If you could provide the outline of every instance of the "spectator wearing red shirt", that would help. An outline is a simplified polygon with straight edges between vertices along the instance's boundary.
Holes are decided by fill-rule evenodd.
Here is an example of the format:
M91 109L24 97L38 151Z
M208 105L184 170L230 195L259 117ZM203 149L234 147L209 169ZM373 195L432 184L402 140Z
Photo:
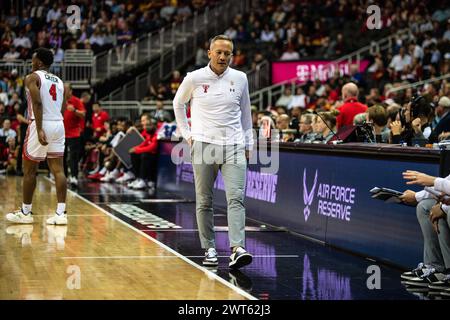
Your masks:
M93 104L92 124L92 128L94 132L94 137L98 138L103 135L106 131L105 126L104 127L105 122L109 120L109 114L105 111L102 109L101 105L97 102Z
M368 108L367 106L359 102L357 98L359 93L358 88L354 83L349 82L342 87L342 96L344 103L338 109L340 113L337 117L337 128L338 130L343 127L353 125L353 120L355 115L366 112Z
M71 84L65 84L65 91L67 102L66 109L64 112L64 121L66 142L64 156L64 167L65 173L69 178L69 183L76 186L78 183L77 176L78 178L78 166L80 158L82 141L81 140L81 134L84 127L84 120L86 112L83 102L78 98L73 95ZM70 178L68 174L68 167L70 167Z
M143 127L143 131L141 133L145 140L139 145L129 150L132 162L132 170L136 178L137 179L128 186L134 189L143 189L148 187L152 189L155 187L156 179L157 160L158 144L156 130L156 121L151 118L149 114L143 114L141 117L141 123Z

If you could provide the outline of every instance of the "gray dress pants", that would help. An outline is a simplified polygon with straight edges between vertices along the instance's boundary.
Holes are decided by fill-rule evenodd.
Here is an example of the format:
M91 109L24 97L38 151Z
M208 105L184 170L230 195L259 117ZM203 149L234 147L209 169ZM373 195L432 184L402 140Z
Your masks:
M245 215L244 198L247 162L245 156L245 145L230 145L222 146L198 141L194 141L191 150L191 156L194 173L196 197L196 215L201 245L202 249L215 248L214 218L213 215L213 187L219 170L221 171L224 182L227 202L227 214L229 233L229 241L230 247L240 246L245 248Z

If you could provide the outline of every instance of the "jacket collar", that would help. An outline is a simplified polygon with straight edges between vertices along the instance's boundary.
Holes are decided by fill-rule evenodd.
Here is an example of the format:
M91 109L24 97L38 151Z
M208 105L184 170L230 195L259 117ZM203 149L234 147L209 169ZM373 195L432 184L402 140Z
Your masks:
M225 76L229 71L230 67L227 67L224 72L220 75L217 75L211 68L210 63L208 63L208 64L205 68L207 73L211 76L215 77L215 78L219 79Z

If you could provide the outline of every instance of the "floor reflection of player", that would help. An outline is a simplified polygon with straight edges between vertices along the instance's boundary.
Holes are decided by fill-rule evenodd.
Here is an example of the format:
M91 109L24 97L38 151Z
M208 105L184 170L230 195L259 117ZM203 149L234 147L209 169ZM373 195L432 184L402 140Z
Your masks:
M6 228L6 233L10 235L14 235L15 237L19 239L22 247L31 246L32 244L32 240L31 236L33 231L33 225L13 225Z

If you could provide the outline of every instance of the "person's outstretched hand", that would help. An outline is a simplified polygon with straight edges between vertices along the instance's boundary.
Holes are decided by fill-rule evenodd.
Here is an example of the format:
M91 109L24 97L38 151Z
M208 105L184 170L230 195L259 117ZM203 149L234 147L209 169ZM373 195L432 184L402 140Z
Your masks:
M433 186L435 181L436 177L431 176L420 172L409 170L405 171L407 172L403 172L403 177L405 180L409 180L405 183L409 185L415 184L423 186Z

